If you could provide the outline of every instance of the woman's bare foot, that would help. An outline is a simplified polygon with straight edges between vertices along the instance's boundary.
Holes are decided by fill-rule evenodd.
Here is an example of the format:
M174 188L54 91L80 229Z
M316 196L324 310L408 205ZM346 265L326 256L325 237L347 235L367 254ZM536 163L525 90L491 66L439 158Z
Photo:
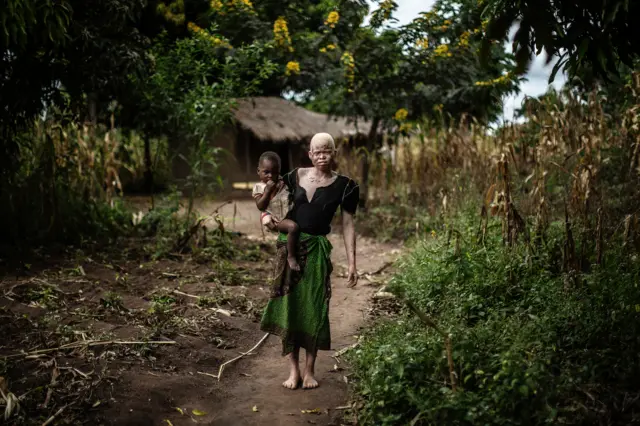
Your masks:
M300 265L299 265L295 256L288 256L288 258L287 258L290 269L294 271L299 271L301 270Z
M314 389L319 387L319 385L317 381L312 374L306 374L303 381L303 389Z
M282 383L283 387L287 388L288 389L295 390L299 386L300 380L300 373L298 372L292 372L290 376L286 381Z
M288 379L282 384L285 388L289 389L294 390L298 387L300 383L301 377L298 358L299 356L299 349L295 349L292 353L287 356L289 362L290 368L290 375Z

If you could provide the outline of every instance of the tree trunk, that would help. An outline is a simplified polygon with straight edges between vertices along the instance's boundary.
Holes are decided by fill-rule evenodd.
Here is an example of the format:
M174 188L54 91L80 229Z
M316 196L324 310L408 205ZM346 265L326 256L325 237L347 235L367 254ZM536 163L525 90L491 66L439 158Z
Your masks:
M97 124L97 117L98 113L97 108L97 94L93 92L87 96L88 118L89 122L95 127Z
M378 127L381 119L375 116L372 121L371 126L365 145L366 150L361 157L360 162L361 169L360 186L360 193L359 204L361 209L366 209L369 195L369 182L370 160L371 154L372 156L377 145Z
M144 174L145 186L146 190L151 194L153 191L154 182L153 181L153 164L151 152L150 142L150 138L148 134L144 134L144 156L145 170Z

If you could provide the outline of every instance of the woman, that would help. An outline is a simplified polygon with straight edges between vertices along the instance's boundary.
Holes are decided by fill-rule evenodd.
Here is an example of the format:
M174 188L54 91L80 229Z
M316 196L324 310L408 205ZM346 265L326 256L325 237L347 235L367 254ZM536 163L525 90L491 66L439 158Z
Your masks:
M286 236L280 235L278 240L275 270L271 290L270 300L265 310L261 324L261 330L281 336L283 345L283 355L287 356L290 366L290 376L282 385L290 389L297 389L302 378L303 388L308 389L319 387L313 373L318 350L330 350L330 335L328 311L331 292L330 279L332 268L330 257L332 247L326 237L331 229L331 222L338 208L341 208L344 240L348 263L348 286L353 287L357 284L354 219L359 197L359 187L353 180L331 171L336 150L333 138L328 133L318 133L311 139L309 154L313 167L296 169L282 177L291 195L293 206L287 217L298 224L301 232L298 252L300 272L291 270L287 261ZM301 375L299 364L299 348L304 348L306 352L305 373Z

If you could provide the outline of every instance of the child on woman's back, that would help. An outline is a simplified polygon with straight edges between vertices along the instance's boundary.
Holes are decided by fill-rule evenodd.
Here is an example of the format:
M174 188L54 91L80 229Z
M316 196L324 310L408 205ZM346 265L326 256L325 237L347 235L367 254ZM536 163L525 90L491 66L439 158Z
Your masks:
M287 234L287 253L289 266L291 270L299 271L300 267L296 258L296 250L297 240L299 236L299 227L294 221L285 218L290 208L290 201L289 192L284 183L280 178L281 158L274 152L265 152L260 157L258 167L258 175L261 181L254 186L252 195L256 201L256 205L261 212L261 224L271 231L278 231Z

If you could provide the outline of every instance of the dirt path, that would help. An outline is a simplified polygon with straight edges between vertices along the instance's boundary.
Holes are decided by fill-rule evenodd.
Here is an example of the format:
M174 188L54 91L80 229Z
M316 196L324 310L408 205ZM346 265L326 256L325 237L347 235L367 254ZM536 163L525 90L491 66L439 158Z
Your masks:
M186 255L152 260L140 240L118 241L109 246L66 247L61 253L42 253L16 269L0 263L0 382L6 380L12 393L22 396L22 409L9 424L39 425L62 408L58 418L60 424L130 425L271 425L336 424L337 408L347 403L346 365L334 372L334 351L320 352L316 368L320 389L288 391L280 385L288 374L279 339L271 336L260 349L225 369L221 382L213 378L222 363L251 348L262 337L258 322L267 299L267 284L274 241L264 241L252 199L240 199L220 209L226 229L240 232L246 237L235 237L231 246L222 246L227 253L208 255ZM370 297L378 288L363 278L356 289L345 288L346 257L340 234L329 236L334 248L333 294L330 310L333 349L339 350L352 344L367 315ZM357 248L359 273L373 272L398 256L398 248L358 237ZM196 206L202 214L208 214L221 203L209 202ZM140 343L81 346L89 341ZM16 354L45 349L50 351L33 357L22 357ZM55 350L70 342L82 345L75 350ZM169 340L176 343L156 345L145 342ZM319 409L320 414L304 414L300 411ZM143 210L146 200L134 200ZM374 279L385 280L384 273ZM218 226L210 222L209 230Z
M324 425L335 424L336 408L344 405L347 401L347 385L344 378L348 371L333 371L337 361L333 358L335 351L320 351L317 363L317 376L321 384L320 389L291 391L283 388L280 383L287 377L287 366L281 355L281 344L277 337L271 335L266 344L250 359L241 361L236 367L237 380L229 382L221 406L217 407L218 412L210 424L223 425L302 425L313 424ZM334 233L329 237L334 248L332 256L335 271L332 280L333 290L330 308L330 318L333 350L339 350L353 344L356 340L356 334L366 318L369 299L377 289L362 278L356 289L348 289L343 275L346 267L346 257L341 234ZM378 244L368 239L358 238L357 245L358 269L360 273L375 271L397 256L398 250L394 246ZM260 232L255 216L251 214L253 206L249 200L247 207L243 201L236 204L236 230L246 232L257 236ZM233 215L234 206L230 205L220 210L227 222ZM302 414L301 410L321 409L321 415ZM258 407L258 412L251 411L254 406ZM248 376L239 375L240 371Z

